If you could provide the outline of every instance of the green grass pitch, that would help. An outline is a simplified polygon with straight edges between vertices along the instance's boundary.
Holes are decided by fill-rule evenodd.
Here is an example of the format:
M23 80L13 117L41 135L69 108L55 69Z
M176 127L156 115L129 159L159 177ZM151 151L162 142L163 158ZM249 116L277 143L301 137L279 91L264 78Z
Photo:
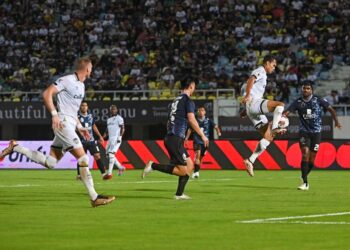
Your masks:
M174 249L350 249L350 171L313 171L310 176L310 191L297 191L296 187L300 184L300 171L257 171L252 179L243 171L201 171L200 179L190 181L185 192L193 198L188 201L179 201L172 199L177 183L177 177L155 172L151 173L144 181L140 179L141 170L128 170L122 177L115 176L111 181L102 181L98 171L93 171L96 190L104 194L114 194L118 199L110 205L92 208L82 183L75 180L75 170L1 170L0 175L0 249Z

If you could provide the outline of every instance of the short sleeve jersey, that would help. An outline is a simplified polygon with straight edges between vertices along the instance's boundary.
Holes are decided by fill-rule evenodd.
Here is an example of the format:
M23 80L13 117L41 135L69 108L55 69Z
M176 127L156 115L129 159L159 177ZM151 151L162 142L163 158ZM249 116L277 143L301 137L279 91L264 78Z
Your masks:
M210 131L214 128L216 124L211 120L207 117L203 117L205 118L201 120L197 118L196 117L199 126L200 128L203 132L206 137L209 138L210 134ZM193 140L198 144L204 144L200 136L195 132L194 132L193 136Z
M330 105L326 100L317 96L313 96L309 101L305 101L301 96L293 102L287 109L289 112L293 112L297 111L300 121L300 131L311 133L317 133L321 132L322 126L322 114L323 110L327 109Z
M78 118L84 128L87 128L90 136L90 140L89 141L93 141L95 140L93 134L93 126L95 123L95 119L92 114L93 113L89 112L85 115L83 115L79 110L78 114ZM81 139L82 143L88 142L87 141L84 137L83 137L81 137Z
M120 132L121 126L124 126L124 119L118 114L116 115L111 117L107 119L107 126L109 138L116 138L116 137L120 136Z
M195 106L193 102L188 95L184 94L182 94L175 98L170 107L167 124L167 134L170 135L175 135L181 137L181 138L185 138L186 131L188 126L187 114L190 113L194 113L195 111Z
M76 119L80 106L81 102L84 97L85 91L85 87L84 83L79 81L76 74L70 74L65 76L64 76L57 79L54 84L58 91L57 96L57 108L59 113L68 116L72 117Z
M265 70L263 66L261 66L259 67L253 71L252 70L251 76L254 76L256 79L252 87L250 94L253 99L262 99L264 94L267 83L267 75Z

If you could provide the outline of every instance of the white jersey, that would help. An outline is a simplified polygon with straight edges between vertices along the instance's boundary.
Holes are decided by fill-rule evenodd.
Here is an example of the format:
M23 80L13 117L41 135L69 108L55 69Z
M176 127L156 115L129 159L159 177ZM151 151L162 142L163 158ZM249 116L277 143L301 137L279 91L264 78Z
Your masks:
M124 119L119 115L115 115L117 116L113 116L107 119L107 126L109 138L115 138L119 136L120 136L120 126L124 126Z
M57 96L57 108L60 116L67 116L75 119L76 121L78 110L79 112L80 105L84 97L85 91L85 87L84 83L80 81L75 73L61 77L56 80L54 84L58 91Z
M264 94L267 83L267 75L265 70L263 66L260 66L251 73L251 76L255 76L256 78L251 90L250 95L253 99L262 99Z

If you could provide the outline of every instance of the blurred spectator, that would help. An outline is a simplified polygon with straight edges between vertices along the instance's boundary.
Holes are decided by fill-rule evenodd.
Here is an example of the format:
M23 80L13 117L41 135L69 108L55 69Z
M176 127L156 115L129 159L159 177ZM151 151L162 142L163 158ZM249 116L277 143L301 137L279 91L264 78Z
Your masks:
M219 1L215 0L201 1L197 0L173 1L144 0L140 1L116 1L102 0L80 1L76 0L64 1L21 0L15 1L3 0L0 4L0 91L24 90L31 91L43 89L56 77L70 71L76 58L83 55L91 55L96 66L91 79L87 83L89 88L96 90L119 89L146 89L150 82L157 87L163 80L169 88L173 88L182 75L192 73L200 76L200 88L226 88L239 86L241 77L249 73L262 59L268 52L278 55L279 61L276 73L277 86L282 88L296 86L301 79L328 78L327 74L334 64L350 64L349 14L350 10L348 1L303 1L299 0L259 1ZM170 66L170 73L161 72L164 68Z
M331 105L335 105L339 104L339 95L337 90L331 90L330 94L329 94L324 97L330 104Z

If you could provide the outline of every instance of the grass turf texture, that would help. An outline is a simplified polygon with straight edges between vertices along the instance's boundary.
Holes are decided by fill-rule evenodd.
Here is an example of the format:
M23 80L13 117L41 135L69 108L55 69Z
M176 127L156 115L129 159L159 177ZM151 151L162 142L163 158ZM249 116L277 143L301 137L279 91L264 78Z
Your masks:
M1 170L0 175L0 249L166 249L349 249L350 214L328 217L290 219L271 224L262 223L246 224L237 221L277 217L301 216L342 212L350 212L350 171L313 171L310 176L310 191L297 191L296 187L300 184L299 171L256 171L253 178L247 176L245 171L202 171L199 180L190 180L185 193L194 199L187 201L177 201L173 199L178 177L153 172L142 182L139 170L127 171L122 177L115 176L111 181L102 181L98 171L93 171L96 190L101 193L117 195L117 200L110 205L92 208L82 183L75 180L75 171L57 170ZM340 224L295 224L294 221L313 222L331 222Z

